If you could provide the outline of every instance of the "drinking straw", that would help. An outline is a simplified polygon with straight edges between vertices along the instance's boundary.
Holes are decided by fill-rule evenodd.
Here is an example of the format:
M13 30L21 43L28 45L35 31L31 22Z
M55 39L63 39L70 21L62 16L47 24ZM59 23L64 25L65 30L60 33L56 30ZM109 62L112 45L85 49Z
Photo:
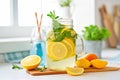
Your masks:
M33 42L33 38L35 35L35 30L37 29L33 28L31 36L31 42L30 40L31 44ZM38 21L37 12L35 12L36 23L38 27L39 26Z
M41 33L40 31L42 22L43 14L41 14L39 25L38 30L39 33ZM40 35L40 40L41 38L41 34Z
M36 21L38 29L39 37L41 39L40 26L41 28L43 14L41 14L40 21L39 23L38 20L37 12L35 12Z
M38 19L37 12L35 12L36 22L37 24L37 28L39 26Z

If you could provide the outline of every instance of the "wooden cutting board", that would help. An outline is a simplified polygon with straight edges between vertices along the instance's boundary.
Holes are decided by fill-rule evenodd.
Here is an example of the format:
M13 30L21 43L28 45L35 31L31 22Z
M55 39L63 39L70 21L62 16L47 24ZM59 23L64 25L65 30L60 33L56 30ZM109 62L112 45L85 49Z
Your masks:
M115 33L115 34L117 38L118 44L120 41L120 26L118 21L119 15L119 7L120 6L116 5L114 7L114 15L113 19L114 17L113 25Z
M103 5L100 9L101 14L102 18L103 26L105 26L106 30L107 28L110 33L111 34L109 38L108 39L108 43L109 47L113 47L112 48L116 47L117 43L117 38L115 34L115 32L113 28L113 20L111 16L108 12L105 5Z
M35 70L25 71L31 75L35 76L40 75L46 75L59 74L66 74L68 72L64 71L55 71L48 69L47 69L43 72L38 71L40 70ZM120 68L116 67L107 67L102 69L98 69L94 68L90 67L92 68L85 69L85 73L92 72L100 72L111 71L115 71L120 70Z

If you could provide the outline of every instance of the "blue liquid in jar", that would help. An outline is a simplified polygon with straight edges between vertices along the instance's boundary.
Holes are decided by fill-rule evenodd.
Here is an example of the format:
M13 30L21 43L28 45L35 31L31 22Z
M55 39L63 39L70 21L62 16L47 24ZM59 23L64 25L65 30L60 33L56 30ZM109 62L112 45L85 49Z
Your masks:
M30 55L37 55L41 57L40 67L41 66L46 66L46 45L45 41L35 41L34 43L33 41L32 47L30 51Z

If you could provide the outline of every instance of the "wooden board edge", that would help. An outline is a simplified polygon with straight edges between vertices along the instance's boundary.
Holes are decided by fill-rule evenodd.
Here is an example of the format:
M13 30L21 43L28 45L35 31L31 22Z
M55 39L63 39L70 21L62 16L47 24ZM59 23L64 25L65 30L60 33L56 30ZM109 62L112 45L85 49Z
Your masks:
M66 74L68 72L64 71L53 71L43 72L43 73L37 70L35 71L36 70L31 71L33 70L30 71L26 70L27 73L33 76L47 75L61 74ZM95 68L85 69L85 73L96 72L103 72L112 71L116 71L120 70L120 67L107 67L105 68L99 69Z

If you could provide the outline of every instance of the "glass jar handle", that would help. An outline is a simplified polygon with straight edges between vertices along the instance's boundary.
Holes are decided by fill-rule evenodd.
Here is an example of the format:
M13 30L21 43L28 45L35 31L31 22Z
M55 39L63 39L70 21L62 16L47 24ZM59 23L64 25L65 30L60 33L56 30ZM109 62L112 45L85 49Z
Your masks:
M81 40L82 45L81 43L82 48L81 52L77 53L76 61L78 59L85 54L85 44L82 36L78 35L78 40ZM78 45L77 47L79 47Z

